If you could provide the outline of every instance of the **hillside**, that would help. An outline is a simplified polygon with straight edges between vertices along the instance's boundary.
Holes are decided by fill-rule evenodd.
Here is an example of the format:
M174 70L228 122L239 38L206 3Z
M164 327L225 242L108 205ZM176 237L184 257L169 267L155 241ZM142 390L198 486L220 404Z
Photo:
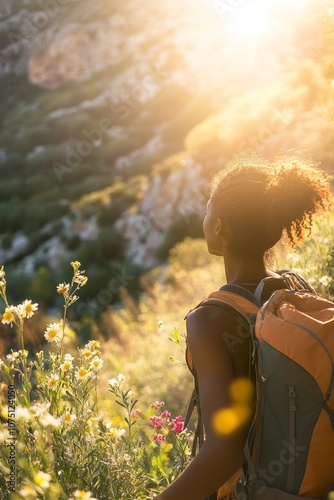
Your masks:
M125 284L133 293L139 288L138 278L142 272L164 262L171 247L186 236L202 236L201 224L210 179L234 153L254 150L267 158L296 149L311 154L329 170L333 172L333 77L331 17L322 2L305 2L307 7L289 6L288 2L273 2L270 12L263 2L231 7L233 2L183 1L182 5L164 0L89 1L85 0L12 0L9 6L0 5L0 70L1 74L0 131L0 259L11 276L13 299L28 295L51 306L54 285L67 277L67 263L74 259L81 261L90 279L84 296L89 302L117 276L132 276ZM118 297L117 286L111 300Z

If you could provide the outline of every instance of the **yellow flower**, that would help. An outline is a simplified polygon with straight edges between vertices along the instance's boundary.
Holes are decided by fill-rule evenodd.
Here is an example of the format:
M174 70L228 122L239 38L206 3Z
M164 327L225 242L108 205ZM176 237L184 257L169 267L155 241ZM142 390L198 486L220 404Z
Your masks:
M111 437L116 439L122 436L126 433L125 429L118 429L114 427L111 427L109 431L109 433L111 436Z
M93 356L93 354L91 350L86 347L85 348L80 350L80 355L82 358L86 358L87 359Z
M80 268L81 264L79 261L73 261L70 263L74 270L78 270Z
M101 342L96 340L91 340L93 341L89 341L87 345L88 348L94 348L92 349L99 348L101 344Z
M48 380L48 387L52 389L52 390L56 390L57 386L57 383L59 379L59 376L56 374L51 374L51 375Z
M63 331L63 327L61 322L59 323L52 323L48 325L45 331L44 336L48 342L59 342L61 339Z
M64 364L63 362L60 366L60 369L63 371L67 371L71 370L73 366L71 361L66 361L65 359Z
M38 308L38 304L36 303L32 304L32 301L30 300L24 300L22 304L18 306L20 315L24 318L28 318L32 317L34 313Z
M74 282L78 284L80 288L81 287L82 287L87 283L88 279L87 277L80 274L74 278Z
M63 422L67 424L69 424L71 423L77 418L76 415L72 414L69 412L68 412L63 415Z
M77 380L80 381L87 379L91 372L90 372L86 369L83 367L79 367L75 375Z
M100 369L103 365L103 360L97 356L96 355L90 363L90 367L96 371Z
M2 323L5 324L10 324L12 327L13 322L15 322L15 317L13 313L14 309L13 306L12 306L4 308L6 309L2 316Z
M64 282L64 283L59 284L57 287L57 291L59 294L66 295L68 294L70 287L70 285Z
M86 500L98 500L90 495L92 495L91 492L86 492L82 490L76 490L74 493L74 497L75 499Z
M41 471L40 471L35 474L34 477L34 483L38 486L43 489L47 489L49 486L51 479L51 475L43 472Z
M35 489L30 485L29 484L27 485L19 491L20 497L29 500L33 499L37 497L37 493Z

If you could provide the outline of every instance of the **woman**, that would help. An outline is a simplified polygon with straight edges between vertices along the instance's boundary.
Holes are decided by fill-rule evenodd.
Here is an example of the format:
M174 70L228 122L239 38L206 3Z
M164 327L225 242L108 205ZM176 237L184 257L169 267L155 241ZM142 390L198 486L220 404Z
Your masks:
M278 159L270 164L255 157L239 156L215 178L203 225L208 251L223 258L227 283L240 285L253 293L261 280L270 274L267 265L272 248L282 239L290 241L294 247L309 234L313 220L313 215L327 212L330 206L331 194L329 177L310 162L286 158ZM224 308L212 305L204 305L196 308L188 314L186 323L188 347L197 373L201 408L206 438L199 452L179 478L163 492L157 496L157 500L203 500L222 486L226 481L236 476L244 462L243 448L251 419L229 434L216 433L214 422L218 411L233 404L230 388L234 380L241 378L249 378L250 368L250 341L235 342L231 350L226 342L224 332L237 336L238 322L236 316ZM284 283L279 278L263 289L262 300L266 300L275 289L285 288ZM217 498L229 498L221 493Z

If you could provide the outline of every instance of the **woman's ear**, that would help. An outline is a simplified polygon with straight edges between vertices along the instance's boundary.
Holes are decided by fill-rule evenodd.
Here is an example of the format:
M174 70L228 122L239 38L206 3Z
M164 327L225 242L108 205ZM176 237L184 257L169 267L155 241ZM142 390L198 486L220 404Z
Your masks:
M217 236L221 234L222 234L223 225L221 219L219 218L216 219L215 228L215 235Z

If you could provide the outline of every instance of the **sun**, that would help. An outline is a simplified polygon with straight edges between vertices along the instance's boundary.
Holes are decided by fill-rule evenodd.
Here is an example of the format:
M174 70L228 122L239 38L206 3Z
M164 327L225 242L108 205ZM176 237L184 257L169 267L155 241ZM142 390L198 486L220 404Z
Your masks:
M303 11L312 0L280 0L228 0L219 3L225 9L219 13L225 12L220 17L228 34L234 41L247 46L255 46L265 44L284 35L290 23L295 22L303 15Z
M242 5L231 14L229 21L230 29L236 38L242 39L248 42L251 41L261 40L268 35L272 28L273 20L271 16L271 9L268 8L268 2L257 2L247 3L247 5Z

